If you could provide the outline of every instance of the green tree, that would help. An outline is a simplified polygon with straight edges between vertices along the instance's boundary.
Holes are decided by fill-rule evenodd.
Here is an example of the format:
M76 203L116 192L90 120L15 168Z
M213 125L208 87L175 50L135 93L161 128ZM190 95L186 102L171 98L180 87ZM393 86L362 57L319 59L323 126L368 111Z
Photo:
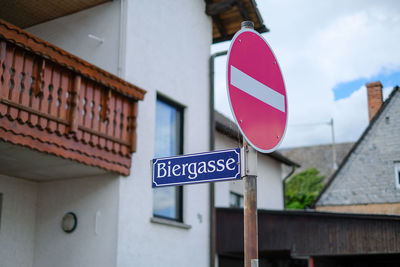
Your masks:
M324 187L324 176L319 176L319 171L314 168L309 168L297 174L292 177L286 182L285 191L285 204L286 208L291 209L304 209L311 206L314 201Z

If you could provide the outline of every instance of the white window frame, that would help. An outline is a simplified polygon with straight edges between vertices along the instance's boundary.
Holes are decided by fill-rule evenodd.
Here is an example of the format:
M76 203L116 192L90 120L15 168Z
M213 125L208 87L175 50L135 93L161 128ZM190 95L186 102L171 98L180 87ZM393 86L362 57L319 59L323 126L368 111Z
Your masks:
M244 198L243 194L240 194L236 192L232 191L230 191L229 196L230 200L229 198L229 206L235 208L243 208L244 204ZM231 203L231 196L234 196L236 201L239 200L238 206L237 203Z
M2 214L3 199L3 193L0 193L0 230L1 228Z
M400 190L400 162L396 162L394 163L395 165L395 169L394 167L395 173L395 182L396 188Z

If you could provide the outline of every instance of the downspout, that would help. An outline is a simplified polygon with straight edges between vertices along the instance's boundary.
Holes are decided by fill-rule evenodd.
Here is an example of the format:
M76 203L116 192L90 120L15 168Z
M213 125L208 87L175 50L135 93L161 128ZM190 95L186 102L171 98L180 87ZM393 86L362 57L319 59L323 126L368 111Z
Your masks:
M227 51L221 51L223 52L218 52L211 55L209 61L209 124L209 150L214 152L215 148L215 132L214 99L214 95L215 87L214 89L215 59L217 57L227 55ZM215 267L216 243L216 223L215 200L215 188L214 183L209 183L209 206L210 230L210 244L209 242L210 250L210 260L210 267Z
M210 118L209 116L210 124L210 138L209 142L210 146L210 151L213 151L215 148L215 123L214 108L215 110L214 103L214 96L215 90L214 86L215 72L214 67L215 69L215 58L221 56L227 55L227 51L223 51L212 54L210 57L209 64L209 86L210 90L209 99L209 106Z
M294 165L292 165L292 168L288 175L286 175L286 178L285 176L282 183L283 193L283 204L284 210L286 209L285 204L285 199L286 183L287 179L295 172L296 168L296 166Z
M120 11L119 32L119 44L118 57L117 76L118 76L123 79L125 78L125 67L126 45L126 41L127 19L127 1L125 0L120 0Z

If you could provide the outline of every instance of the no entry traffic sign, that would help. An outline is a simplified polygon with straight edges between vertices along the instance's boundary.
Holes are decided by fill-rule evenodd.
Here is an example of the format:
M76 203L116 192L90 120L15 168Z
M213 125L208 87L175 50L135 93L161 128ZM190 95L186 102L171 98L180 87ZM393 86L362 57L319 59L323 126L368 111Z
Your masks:
M286 90L281 71L277 60L268 44L262 36L252 29L244 28L236 33L232 40L228 53L227 68L227 80L228 98L233 116L241 132L248 142L257 150L264 153L270 153L277 149L282 141L286 131L287 117L288 116Z

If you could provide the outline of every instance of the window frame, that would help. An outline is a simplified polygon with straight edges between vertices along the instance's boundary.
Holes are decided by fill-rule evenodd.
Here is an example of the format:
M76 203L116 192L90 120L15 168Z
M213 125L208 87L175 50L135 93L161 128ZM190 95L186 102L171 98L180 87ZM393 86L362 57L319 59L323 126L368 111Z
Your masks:
M229 207L234 208L244 208L240 205L241 199L242 201L244 206L244 196L241 194L237 193L233 191L230 191L229 194ZM239 200L239 205L237 205L233 206L231 202L231 196L233 196L237 199L234 200L236 200L236 204L237 204L237 200Z
M158 101L160 101L174 108L178 114L177 119L176 127L177 127L176 131L177 135L176 150L177 151L176 155L182 155L184 152L184 120L185 106L180 104L173 100L157 92L156 101L156 106ZM183 218L183 209L184 211L183 197L184 193L183 186L173 186L176 188L175 195L175 200L176 206L175 204L176 212L177 216L174 218L157 214L154 213L154 203L153 205L153 209L152 213L153 217L183 223L184 219ZM157 110L155 113L157 117ZM157 190L156 188L152 190Z
M400 162L394 162L395 179L395 184L396 188L400 190Z
M1 229L2 215L3 200L3 193L0 192L0 231Z

